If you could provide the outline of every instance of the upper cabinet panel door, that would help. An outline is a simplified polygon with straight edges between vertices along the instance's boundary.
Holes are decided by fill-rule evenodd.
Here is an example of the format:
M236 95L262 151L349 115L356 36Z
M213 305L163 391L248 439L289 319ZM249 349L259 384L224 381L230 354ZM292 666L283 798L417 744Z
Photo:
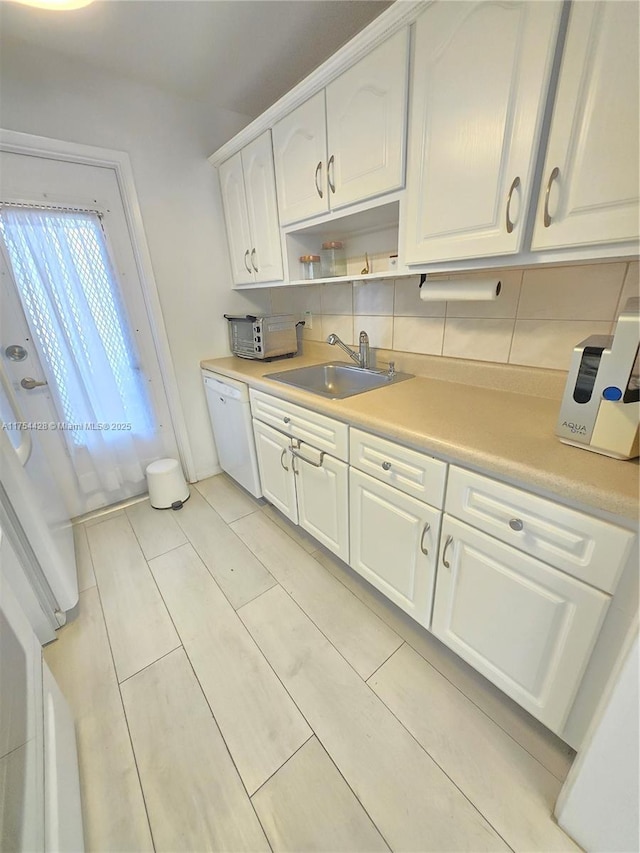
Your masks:
M242 156L248 215L252 240L249 262L255 274L255 280L261 282L283 280L283 270L272 151L270 131L267 131L242 150Z
M274 156L280 223L284 225L326 212L329 208L328 189L326 177L326 147L325 94L322 90L276 124L272 129Z
M572 3L537 210L532 249L540 249L637 240L639 233L639 146L638 142L639 98L638 54L639 6L633 2L586 2Z
M253 282L255 278L250 262L250 255L252 246L245 194L241 153L238 153L220 166L219 173L221 192L226 226L233 280L235 284L244 284Z
M403 28L330 84L326 90L328 153L327 170L331 208L337 208L403 187L405 178L405 138L407 118L408 58L408 28Z
M557 38L561 7L557 2L460 2L433 4L416 22L415 57L412 82L411 126L405 218L405 262L416 263L517 253L522 245L525 215L531 195L535 161Z

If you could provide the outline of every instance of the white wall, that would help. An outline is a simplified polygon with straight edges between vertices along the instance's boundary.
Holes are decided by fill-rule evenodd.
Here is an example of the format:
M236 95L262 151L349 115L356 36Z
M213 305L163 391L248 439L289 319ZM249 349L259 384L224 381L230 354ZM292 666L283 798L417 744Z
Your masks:
M199 374L200 359L228 354L225 312L268 307L268 293L244 296L232 293L224 226L216 174L205 158L248 122L249 117L227 111L205 109L204 105L167 95L161 91L75 64L56 54L10 43L3 45L0 57L0 126L12 130L128 152L131 162L197 473L200 478L219 469Z
M571 771L556 810L559 824L589 853L637 852L640 841L639 802L639 751L640 747L638 711L639 707L639 648L637 630L635 636L616 681L594 721L590 734Z

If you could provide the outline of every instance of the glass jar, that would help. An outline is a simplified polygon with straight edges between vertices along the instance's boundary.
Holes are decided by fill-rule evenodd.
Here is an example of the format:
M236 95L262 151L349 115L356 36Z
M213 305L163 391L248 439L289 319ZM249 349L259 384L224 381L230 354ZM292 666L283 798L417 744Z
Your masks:
M321 265L321 260L319 255L304 255L299 257L300 267L301 279L306 280L312 280L320 277Z
M322 244L322 249L320 254L321 260L321 273L322 277L347 276L347 268L344 244L340 241L327 241Z

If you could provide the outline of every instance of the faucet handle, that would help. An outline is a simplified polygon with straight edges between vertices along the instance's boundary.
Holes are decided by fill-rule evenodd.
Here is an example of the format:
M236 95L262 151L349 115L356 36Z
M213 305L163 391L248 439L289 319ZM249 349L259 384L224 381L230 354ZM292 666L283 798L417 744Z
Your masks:
M389 361L388 366L388 374L390 377L394 376L396 372L395 367L395 361L391 360L393 361Z

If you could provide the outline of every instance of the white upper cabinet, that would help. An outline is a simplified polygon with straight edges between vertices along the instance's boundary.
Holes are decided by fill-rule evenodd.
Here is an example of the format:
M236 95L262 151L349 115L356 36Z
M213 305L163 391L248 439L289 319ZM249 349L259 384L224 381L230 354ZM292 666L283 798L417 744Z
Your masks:
M276 124L273 128L274 163L276 175L280 221L284 225L328 211L328 188L326 180L326 141L325 94L322 90Z
M532 243L533 250L632 241L639 237L639 152L638 137L639 103L638 52L639 6L634 2L590 2L584 1L572 4L554 108Z
M404 187L408 60L408 28L404 27L302 105L273 126L274 153L280 222L285 225Z
M220 166L220 181L234 283L242 284L283 280L283 269L270 132L267 131Z
M535 165L562 6L555 2L447 2L430 5L416 23L410 126L410 139L404 232L405 262L411 264L518 253L522 246L526 213L531 195Z

